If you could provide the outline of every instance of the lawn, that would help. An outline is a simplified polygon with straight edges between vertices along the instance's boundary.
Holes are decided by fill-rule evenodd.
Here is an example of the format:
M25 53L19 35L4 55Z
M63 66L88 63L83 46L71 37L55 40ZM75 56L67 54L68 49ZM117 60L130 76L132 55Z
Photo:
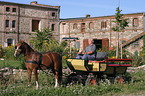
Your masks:
M29 88L27 85L27 72L24 72L21 76L20 74L10 75L6 77L0 78L0 95L3 96L17 95L26 96L26 95L29 96L35 95L36 96L45 96L43 95L50 96L90 96L105 95L110 96L115 95L113 96L124 95L141 95L145 94L145 70L143 69L138 69L135 71L133 71L126 74L131 77L131 78L130 82L126 82L126 83L122 85L118 84L105 85L89 86L85 86L81 84L76 84L64 85L60 87L56 88L54 88L55 81L54 78L53 74L46 74L45 72L41 71L40 70L38 75L39 81L39 88L40 89L36 90L35 85L34 75L32 75L32 80L31 85ZM22 64L21 63L23 62L19 61L13 61L7 60L9 61L0 61L0 66L1 68L6 67L16 68L19 69ZM63 76L63 85L66 81L66 78L67 77Z

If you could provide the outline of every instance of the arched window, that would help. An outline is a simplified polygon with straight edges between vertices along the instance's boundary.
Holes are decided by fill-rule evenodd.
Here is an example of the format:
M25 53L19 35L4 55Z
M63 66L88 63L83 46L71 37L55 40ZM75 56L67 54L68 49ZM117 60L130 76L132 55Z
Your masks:
M101 28L106 28L107 26L107 22L106 21L102 21L101 24Z
M86 27L85 23L82 23L81 26L81 32L85 32L85 25Z
M8 40L7 38L7 45L10 46L13 44L13 39L9 38Z
M89 24L89 29L93 29L94 28L94 24L95 23L91 22Z
M77 29L77 24L75 24L77 23L73 24L73 29Z
M133 27L137 27L138 25L138 18L134 18L133 21Z
M51 30L54 31L55 31L55 24L52 24L51 26Z

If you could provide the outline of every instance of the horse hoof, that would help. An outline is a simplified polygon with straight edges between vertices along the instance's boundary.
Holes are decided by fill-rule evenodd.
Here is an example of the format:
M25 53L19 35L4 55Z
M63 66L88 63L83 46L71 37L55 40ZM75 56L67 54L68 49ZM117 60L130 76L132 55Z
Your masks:
M36 90L38 90L38 87L36 87Z
M55 85L54 87L56 88L59 87Z
M29 87L32 85L28 84L28 88Z

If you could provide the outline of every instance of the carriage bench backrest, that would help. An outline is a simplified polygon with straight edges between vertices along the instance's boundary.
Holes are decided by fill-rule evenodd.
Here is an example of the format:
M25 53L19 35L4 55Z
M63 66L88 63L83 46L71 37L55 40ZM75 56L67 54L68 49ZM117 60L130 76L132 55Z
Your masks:
M131 66L132 59L107 59L107 61L106 61L108 66L124 66L128 67ZM119 64L115 64L115 62L117 63Z
M96 56L96 60L99 60L97 61L103 60L107 57L108 53L106 52L97 52Z

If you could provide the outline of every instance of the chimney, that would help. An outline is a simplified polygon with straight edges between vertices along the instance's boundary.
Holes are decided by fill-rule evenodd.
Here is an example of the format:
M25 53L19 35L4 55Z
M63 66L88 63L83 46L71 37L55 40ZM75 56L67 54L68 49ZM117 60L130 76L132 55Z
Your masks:
M88 14L86 14L86 18L90 18L90 15Z
M37 5L37 1L34 1L29 4L33 5Z

